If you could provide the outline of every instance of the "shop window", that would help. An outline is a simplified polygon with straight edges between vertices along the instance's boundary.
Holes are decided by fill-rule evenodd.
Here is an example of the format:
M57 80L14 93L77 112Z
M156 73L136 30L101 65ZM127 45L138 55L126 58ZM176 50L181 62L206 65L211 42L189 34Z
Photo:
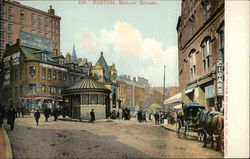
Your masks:
M201 48L202 52L202 59L203 63L204 71L208 71L210 67L211 63L211 53L210 46L211 48L210 43L210 38L206 38L203 42L201 46L202 50Z
M29 74L30 78L35 78L36 76L36 67L34 66L30 66L29 69Z
M46 74L46 69L44 68L42 68L42 78L44 81Z
M36 85L34 84L29 84L29 91L32 92L36 92Z
M89 96L91 97L91 104L98 104L98 95L93 94Z
M48 69L48 78L47 76L48 80L51 80L51 69Z
M82 104L89 104L89 95L88 94L84 94L83 96L82 94Z

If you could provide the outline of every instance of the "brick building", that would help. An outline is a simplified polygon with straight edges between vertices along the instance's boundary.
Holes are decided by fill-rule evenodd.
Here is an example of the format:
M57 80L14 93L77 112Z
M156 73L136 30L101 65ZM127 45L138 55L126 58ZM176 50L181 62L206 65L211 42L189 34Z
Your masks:
M223 106L223 89L224 77L223 73L224 61L224 0L215 0L211 1L207 0L202 0L198 1L194 0L182 0L181 7L181 15L178 20L177 28L178 38L178 58L179 62L178 66L179 70L179 83L180 89L184 103L189 103L193 102L205 105L206 107L217 106Z
M150 104L151 103L147 104L147 98L148 100L147 93L147 89L149 88L149 84L147 79L140 77L134 77L132 78L128 75L120 75L119 77L118 75L117 81L119 85L119 98L121 101L121 106L122 108L129 107L133 107L138 106L142 109L146 109L144 108L150 105Z
M52 40L53 51L53 55L56 56L60 55L60 21L61 17L55 15L55 10L50 5L48 12L43 11L27 6L23 5L19 2L4 0L0 0L0 12L1 16L0 21L0 59L1 59L5 50L5 44L14 44L19 37L19 33L22 31L42 36L48 38Z

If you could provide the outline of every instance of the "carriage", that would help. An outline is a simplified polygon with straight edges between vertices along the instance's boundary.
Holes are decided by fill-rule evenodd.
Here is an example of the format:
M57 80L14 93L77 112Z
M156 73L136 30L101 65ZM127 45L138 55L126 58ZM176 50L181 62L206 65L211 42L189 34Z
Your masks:
M183 107L183 113L179 114L181 113L178 114L176 125L176 132L178 137L182 137L183 135L186 140L189 136L190 138L190 133L193 132L199 133L203 129L197 124L198 123L194 121L197 116L197 114L201 109L205 109L205 106L196 103L193 103L189 104L184 104Z

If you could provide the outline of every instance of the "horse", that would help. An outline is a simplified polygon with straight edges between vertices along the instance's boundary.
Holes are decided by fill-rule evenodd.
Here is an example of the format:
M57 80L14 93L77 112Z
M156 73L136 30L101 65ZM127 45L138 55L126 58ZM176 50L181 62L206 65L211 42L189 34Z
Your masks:
M216 141L216 151L222 150L223 152L223 148L221 144L220 143L221 139L221 135L223 131L224 127L224 118L221 113L214 111L204 110L200 110L197 114L197 116L195 120L197 120L199 125L202 127L204 134L204 143L203 148L207 147L207 139L208 137L215 137ZM214 148L214 143L213 138L212 139L211 147Z

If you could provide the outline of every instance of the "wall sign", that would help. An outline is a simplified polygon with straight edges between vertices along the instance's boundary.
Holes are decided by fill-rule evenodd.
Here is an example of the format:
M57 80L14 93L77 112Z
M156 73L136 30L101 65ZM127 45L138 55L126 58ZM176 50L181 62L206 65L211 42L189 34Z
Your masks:
M224 94L224 90L223 90L224 88L223 83L224 85L223 80L223 66L221 58L220 60L216 60L216 77L217 81L216 79L217 83L216 81L217 95L219 96L223 96Z

